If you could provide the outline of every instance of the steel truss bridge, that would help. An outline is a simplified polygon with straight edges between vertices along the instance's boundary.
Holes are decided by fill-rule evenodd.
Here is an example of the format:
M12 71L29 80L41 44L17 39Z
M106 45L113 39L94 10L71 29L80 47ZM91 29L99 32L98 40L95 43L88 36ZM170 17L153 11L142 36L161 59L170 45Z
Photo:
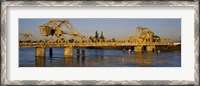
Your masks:
M40 32L43 37L44 35L44 39L39 41L30 33L20 33L19 36L19 47L22 48L28 48L32 47L37 49L36 50L35 52L37 57L45 57L45 49L46 47L53 48L64 48L64 56L73 55L73 49L74 47L83 49L89 47L134 47L134 51L139 52L141 52L142 51L144 46L146 46L146 51L155 51L156 49L155 45L156 46L174 46L175 43L169 38L162 38L154 34L155 33L148 28L142 27L141 26L136 28L138 30L139 34L134 35L134 34L131 35L124 40L117 40L113 41L111 40L107 40L104 38L97 38L89 36L86 36L82 34L71 24L69 20L51 20L45 24L40 26Z
M32 43L19 43L19 47L21 48L36 47L49 47L58 48L62 47L60 48L65 47L78 47L82 48L91 47L112 47L110 46L116 47L131 46L154 46L152 45L157 46L174 46L174 43L172 42L168 42L152 43L140 43L142 44L127 42L111 42L95 43L48 43L40 42L36 43L30 42Z

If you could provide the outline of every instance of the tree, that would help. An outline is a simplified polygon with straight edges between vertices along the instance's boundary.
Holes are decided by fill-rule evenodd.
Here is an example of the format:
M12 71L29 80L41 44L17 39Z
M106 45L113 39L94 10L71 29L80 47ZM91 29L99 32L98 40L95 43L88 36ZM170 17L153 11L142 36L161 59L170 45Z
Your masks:
M115 42L116 41L115 38L112 38L112 42Z
M101 31L100 39L104 41L105 39L104 35L103 37L103 32Z
M96 30L95 35L95 37L93 38L97 39L95 40L99 42L100 38L99 40L99 34Z
M95 33L95 37L93 38L99 39L99 35L97 31Z

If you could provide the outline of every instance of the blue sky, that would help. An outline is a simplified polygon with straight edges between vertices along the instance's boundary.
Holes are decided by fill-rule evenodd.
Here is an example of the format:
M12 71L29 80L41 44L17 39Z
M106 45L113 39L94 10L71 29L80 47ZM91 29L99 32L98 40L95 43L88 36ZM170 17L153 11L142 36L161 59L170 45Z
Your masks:
M161 37L165 37L172 38L176 40L180 40L181 34L181 19L152 19L146 18L148 19L130 18L121 18L123 19L117 18L74 18L73 19L69 19L71 23L78 31L84 35L89 36L94 36L96 29L100 34L100 31L103 31L104 35L107 39L115 38L116 39L124 39L131 35L136 34L137 32L136 28L140 26L146 27L151 29L154 33L155 34ZM54 19L45 19L39 18L41 19L19 19L19 33L32 33L38 40L43 39L43 36L41 36L39 28L39 26L44 24L49 21ZM60 20L65 20L63 19L62 19Z

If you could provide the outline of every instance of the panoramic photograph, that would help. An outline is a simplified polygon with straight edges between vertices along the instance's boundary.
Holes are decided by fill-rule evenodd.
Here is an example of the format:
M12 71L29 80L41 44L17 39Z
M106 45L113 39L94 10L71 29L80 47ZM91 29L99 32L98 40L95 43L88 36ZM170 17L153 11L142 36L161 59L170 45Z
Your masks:
M181 19L177 18L113 18L22 18L18 19L19 23L19 36L18 34L19 42L19 67L181 67Z

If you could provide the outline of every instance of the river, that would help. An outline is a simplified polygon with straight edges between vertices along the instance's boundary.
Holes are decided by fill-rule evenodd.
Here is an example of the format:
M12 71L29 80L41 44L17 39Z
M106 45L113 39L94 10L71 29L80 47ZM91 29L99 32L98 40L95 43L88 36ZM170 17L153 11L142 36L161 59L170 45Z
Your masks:
M51 58L49 55L49 48L46 48L46 57L44 58L39 57L35 57L35 48L19 48L19 67L181 67L181 51L162 51L159 53L152 52L136 53L132 51L130 54L127 49L124 53L123 50L105 49L85 49L85 57L77 56L76 53L76 49L74 49L74 53L73 57L63 57L63 48L53 48L53 55Z

